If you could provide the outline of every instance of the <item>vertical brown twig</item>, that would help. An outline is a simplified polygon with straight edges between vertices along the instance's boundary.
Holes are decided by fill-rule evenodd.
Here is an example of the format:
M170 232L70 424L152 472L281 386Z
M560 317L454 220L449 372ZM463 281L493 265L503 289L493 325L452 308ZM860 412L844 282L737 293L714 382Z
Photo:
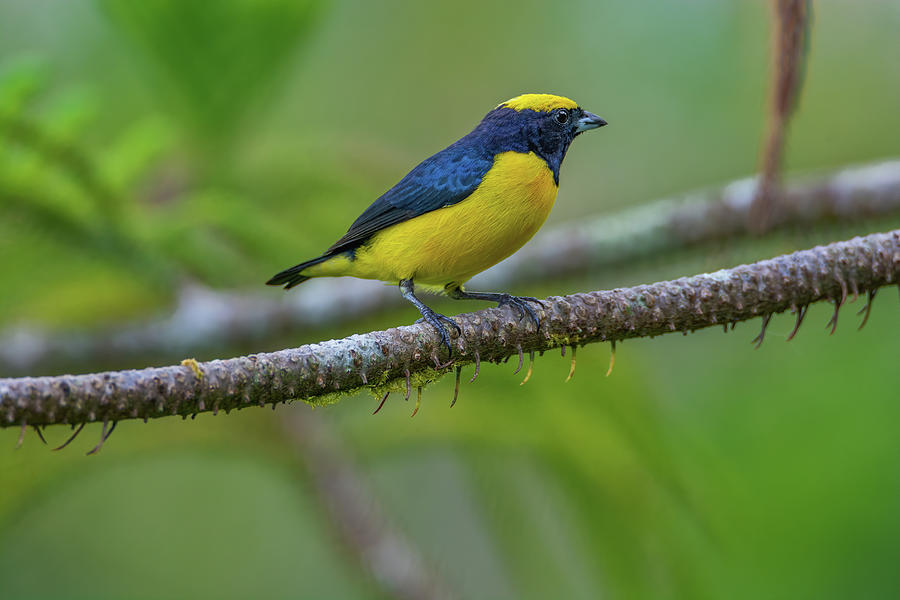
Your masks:
M772 0L774 30L773 34L770 115L761 161L761 170L757 192L750 210L748 224L751 231L762 234L771 227L778 194L778 181L785 140L787 124L796 105L803 79L804 67L808 45L810 8L811 0Z

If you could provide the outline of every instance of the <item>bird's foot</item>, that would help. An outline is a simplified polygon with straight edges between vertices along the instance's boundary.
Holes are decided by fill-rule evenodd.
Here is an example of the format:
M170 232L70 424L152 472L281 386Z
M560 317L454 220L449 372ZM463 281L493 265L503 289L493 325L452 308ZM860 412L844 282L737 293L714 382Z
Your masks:
M462 335L462 329L451 317L438 313L427 307L420 310L423 316L415 323L427 322L435 328L440 336L442 345L447 347L449 356L452 356L452 351L450 335L443 323L451 325L456 331L458 335Z
M546 308L546 304L541 300L534 297L526 296L514 296L503 292L497 300L499 306L509 305L519 312L520 319L527 315L534 323L536 328L540 328L540 319L536 312L528 303L533 303L537 304L542 308Z

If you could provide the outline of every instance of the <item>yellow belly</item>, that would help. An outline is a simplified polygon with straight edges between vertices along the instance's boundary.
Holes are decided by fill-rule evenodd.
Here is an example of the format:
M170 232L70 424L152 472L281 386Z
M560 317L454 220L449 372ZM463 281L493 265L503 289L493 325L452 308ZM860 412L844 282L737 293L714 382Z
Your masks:
M544 160L533 153L506 152L497 155L492 168L484 177L478 188L468 197L459 203L432 211L386 229L374 235L369 242L357 250L354 260L341 259L322 264L321 275L339 274L393 282L412 278L416 283L443 286L449 283L460 284L514 253L536 233L551 211L558 189L551 172ZM335 270L342 273L323 272Z

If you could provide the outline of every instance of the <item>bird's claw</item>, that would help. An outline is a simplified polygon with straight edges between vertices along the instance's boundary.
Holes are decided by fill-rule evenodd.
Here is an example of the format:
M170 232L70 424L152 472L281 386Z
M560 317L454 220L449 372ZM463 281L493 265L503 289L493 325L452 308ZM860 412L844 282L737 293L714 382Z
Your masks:
M519 312L520 319L528 315L534 323L536 328L540 329L540 319L535 311L528 303L531 302L538 304L541 308L546 308L546 304L541 300L534 297L526 296L513 296L505 293L498 302L498 306L509 305Z
M547 308L547 303L542 300L535 297L527 296L519 296L516 298L529 302L533 302L541 306L541 308Z
M422 311L423 316L415 322L417 323L426 322L433 326L437 331L441 339L441 344L447 347L448 351L448 355L452 357L452 349L450 336L446 328L443 324L444 322L450 324L456 331L458 335L462 335L462 328L451 318L445 315L436 312L428 308L427 311Z
M462 335L462 328L456 323L454 319L445 315L436 312L433 313L434 317L451 325L456 330L457 334ZM415 321L417 325L426 321L425 317L421 317Z

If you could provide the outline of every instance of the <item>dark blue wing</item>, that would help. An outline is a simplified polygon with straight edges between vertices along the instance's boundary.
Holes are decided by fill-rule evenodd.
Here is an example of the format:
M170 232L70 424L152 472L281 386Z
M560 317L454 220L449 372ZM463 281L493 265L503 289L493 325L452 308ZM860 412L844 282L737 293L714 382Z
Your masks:
M464 138L419 164L399 182L369 206L351 226L347 233L330 248L326 254L333 254L358 247L378 231L428 212L457 203L469 196L477 187L493 163L493 158L483 146L471 144Z

